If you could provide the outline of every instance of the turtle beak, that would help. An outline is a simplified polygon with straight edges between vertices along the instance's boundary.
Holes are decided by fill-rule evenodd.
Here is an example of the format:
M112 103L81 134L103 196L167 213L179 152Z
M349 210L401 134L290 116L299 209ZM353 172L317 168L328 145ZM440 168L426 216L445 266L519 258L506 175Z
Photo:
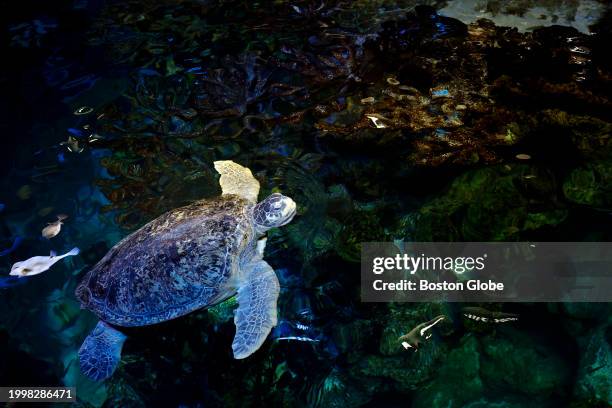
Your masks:
M295 202L291 198L287 197L285 197L285 204L286 202L285 208L284 208L282 213L282 217L285 221L284 220L282 224L279 225L281 226L285 225L292 221L292 220L296 214L297 210L297 206Z

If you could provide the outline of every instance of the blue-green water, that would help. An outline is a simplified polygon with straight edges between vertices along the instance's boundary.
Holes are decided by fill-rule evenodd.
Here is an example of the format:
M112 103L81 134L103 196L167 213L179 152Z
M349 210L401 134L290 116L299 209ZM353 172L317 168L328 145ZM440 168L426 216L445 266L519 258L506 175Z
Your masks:
M612 214L610 114L610 9L604 2L555 2L534 9L529 2L435 3L414 10L415 2L360 1L356 2L61 1L52 2L27 1L3 6L2 127L4 145L0 197L0 385L76 385L80 406L264 406L603 407L612 405L612 342L609 304L526 304L481 306L521 315L519 322L496 327L460 321L457 304L364 304L359 297L359 242L412 240L421 241L609 241ZM118 371L105 383L94 383L80 374L75 354L97 318L79 307L73 292L79 280L118 240L169 209L220 193L212 161L227 158L248 166L261 183L263 195L278 190L297 201L299 214L290 225L270 232L265 256L280 279L279 324L259 351L244 361L232 359L233 302L156 326L131 330ZM61 254L76 246L82 251L35 277L16 279L7 277L13 263L54 251ZM406 353L396 338L440 313L454 316L419 353ZM59 214L69 215L59 235L46 241L40 231ZM519 30L501 26L518 21ZM476 16L494 19L474 22Z

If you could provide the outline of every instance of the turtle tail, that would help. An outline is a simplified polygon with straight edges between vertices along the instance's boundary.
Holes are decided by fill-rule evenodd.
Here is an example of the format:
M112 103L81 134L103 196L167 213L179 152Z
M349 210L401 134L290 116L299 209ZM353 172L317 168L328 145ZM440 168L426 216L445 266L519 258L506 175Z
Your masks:
M115 370L121 358L121 350L126 338L124 334L102 321L99 321L95 328L88 336L83 343L79 351L79 360L82 373L89 378L95 381L101 381L111 376Z

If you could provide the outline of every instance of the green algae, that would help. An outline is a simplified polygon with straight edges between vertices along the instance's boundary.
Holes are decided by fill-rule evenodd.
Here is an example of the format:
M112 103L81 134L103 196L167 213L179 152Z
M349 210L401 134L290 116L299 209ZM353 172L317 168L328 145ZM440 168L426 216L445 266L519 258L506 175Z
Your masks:
M604 210L612 208L612 162L608 161L595 161L573 170L566 179L563 185L563 191L567 199L575 203Z
M459 347L447 353L441 366L437 371L434 379L416 392L415 407L462 407L467 402L481 396L485 388L480 376L481 363L479 345L475 337L469 336L463 339Z
M565 361L555 352L520 333L512 333L511 336L490 335L482 339L481 376L488 386L496 389L525 394L537 399L545 399L553 393L557 393L566 388L570 381L570 369Z
M560 224L567 217L567 209L559 205L554 194L555 181L549 174L529 165L516 164L490 167L467 172L454 180L445 194L432 200L420 209L416 223L415 239L419 241L452 241L456 240L475 241L511 241L518 240L527 232L549 226Z

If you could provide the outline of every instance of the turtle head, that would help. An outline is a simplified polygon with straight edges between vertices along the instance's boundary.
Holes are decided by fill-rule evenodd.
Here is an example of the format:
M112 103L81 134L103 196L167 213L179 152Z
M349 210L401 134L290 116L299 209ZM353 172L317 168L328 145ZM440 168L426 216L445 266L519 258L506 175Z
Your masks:
M258 231L263 232L271 228L283 226L290 222L296 214L296 203L290 198L278 193L273 193L255 206L253 214L255 225Z

